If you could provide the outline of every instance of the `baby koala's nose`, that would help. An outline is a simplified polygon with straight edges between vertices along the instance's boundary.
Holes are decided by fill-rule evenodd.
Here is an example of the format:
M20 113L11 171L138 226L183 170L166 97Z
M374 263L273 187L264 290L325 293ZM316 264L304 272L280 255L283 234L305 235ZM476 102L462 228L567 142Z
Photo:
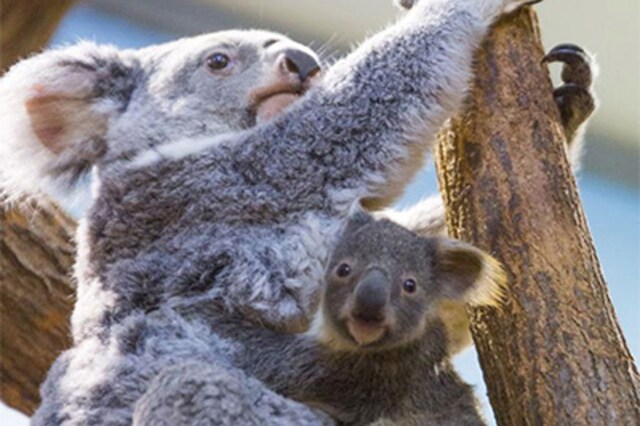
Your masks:
M289 48L284 50L280 58L280 65L285 72L297 74L300 78L302 82L312 77L321 71L320 65L314 56L304 51L292 48Z
M361 282L357 285L355 293L352 315L354 318L368 323L379 323L384 321L385 317L385 309L389 301L390 292L388 278L381 271L373 270L366 273Z

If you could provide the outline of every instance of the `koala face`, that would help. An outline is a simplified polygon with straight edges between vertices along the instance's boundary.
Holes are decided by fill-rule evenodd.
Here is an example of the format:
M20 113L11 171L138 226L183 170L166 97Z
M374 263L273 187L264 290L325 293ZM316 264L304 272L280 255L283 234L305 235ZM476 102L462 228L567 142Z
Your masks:
M500 266L490 256L471 246L457 241L441 238L423 238L388 220L375 221L367 215L359 214L348 225L332 256L325 277L326 285L322 308L326 327L333 338L341 342L339 346L375 350L388 349L409 343L421 336L429 322L436 320L436 305L443 299L452 299L485 304L495 303L504 279Z
M45 52L14 65L0 80L0 115L2 119L0 154L9 158L31 158L33 163L7 177L6 187L15 187L15 192L33 192L39 188L56 193L64 193L93 165L104 166L123 160L130 161L137 153L163 144L238 132L271 118L300 97L310 86L320 71L319 59L310 49L279 34L265 31L226 31L181 40L137 50L118 50L112 47L85 43Z
M140 63L146 77L144 92L152 97L145 103L154 104L171 120L182 121L194 121L201 125L213 122L230 130L241 130L273 116L304 93L320 70L319 59L310 49L279 34L263 31L228 31L175 41L163 46L144 49L139 52Z

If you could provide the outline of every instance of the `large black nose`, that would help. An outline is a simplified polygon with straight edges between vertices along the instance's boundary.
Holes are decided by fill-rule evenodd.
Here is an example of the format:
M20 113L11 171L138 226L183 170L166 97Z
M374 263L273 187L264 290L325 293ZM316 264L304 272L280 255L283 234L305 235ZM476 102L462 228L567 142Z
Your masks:
M283 53L281 61L283 67L286 72L294 73L298 75L302 81L312 77L318 73L321 69L320 65L314 56L301 50L293 49L285 49Z
M356 287L352 315L357 319L367 322L373 323L382 322L385 317L385 309L389 301L390 293L390 287L388 278L380 271L375 269L366 273L360 282Z

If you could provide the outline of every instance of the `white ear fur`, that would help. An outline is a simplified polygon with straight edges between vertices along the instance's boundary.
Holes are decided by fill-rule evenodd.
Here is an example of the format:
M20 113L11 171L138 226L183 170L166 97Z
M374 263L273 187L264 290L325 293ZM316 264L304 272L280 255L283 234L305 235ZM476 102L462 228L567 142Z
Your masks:
M476 306L491 306L498 307L502 302L504 298L504 289L507 283L506 275L502 266L497 260L483 252L483 266L481 274L473 287L469 291L464 298L467 303Z
M99 48L91 43L82 43L73 47L45 52L20 62L11 68L0 80L0 190L5 200L11 201L34 195L42 191L55 194L68 193L69 185L77 176L66 176L60 169L62 165L72 163L76 160L68 148L74 144L106 131L109 106L91 101L96 80L101 77L95 70L71 64L82 62L90 63L98 54ZM85 153L88 148L82 148L80 152Z
M440 238L437 249L436 273L439 280L442 280L445 298L477 306L499 306L503 298L504 288L507 282L506 275L502 266L498 261L483 251L466 243L445 238Z

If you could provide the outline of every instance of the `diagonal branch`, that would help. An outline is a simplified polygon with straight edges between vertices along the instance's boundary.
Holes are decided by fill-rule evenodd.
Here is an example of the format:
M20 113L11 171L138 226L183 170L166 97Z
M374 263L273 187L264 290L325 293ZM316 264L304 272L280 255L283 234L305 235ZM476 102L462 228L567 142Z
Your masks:
M20 211L0 204L0 399L8 405L28 415L32 413L39 404L39 386L56 356L70 344L68 321L73 303L74 288L71 283L70 273L73 262L74 247L72 241L75 224L64 212L51 203L44 202L38 205L37 213ZM74 0L2 0L0 7L0 74L20 58L42 48L47 42L65 13L72 4Z
M541 63L543 53L534 12L526 9L502 20L485 42L478 56L475 82L465 109L442 134L437 156L439 182L447 209L447 226L450 234L490 251L506 265L511 284L502 311L475 309L471 311L472 329L493 408L499 425L564 424L610 425L615 424L640 424L640 393L638 372L625 342L610 301L571 171L563 149L564 141L548 73Z

